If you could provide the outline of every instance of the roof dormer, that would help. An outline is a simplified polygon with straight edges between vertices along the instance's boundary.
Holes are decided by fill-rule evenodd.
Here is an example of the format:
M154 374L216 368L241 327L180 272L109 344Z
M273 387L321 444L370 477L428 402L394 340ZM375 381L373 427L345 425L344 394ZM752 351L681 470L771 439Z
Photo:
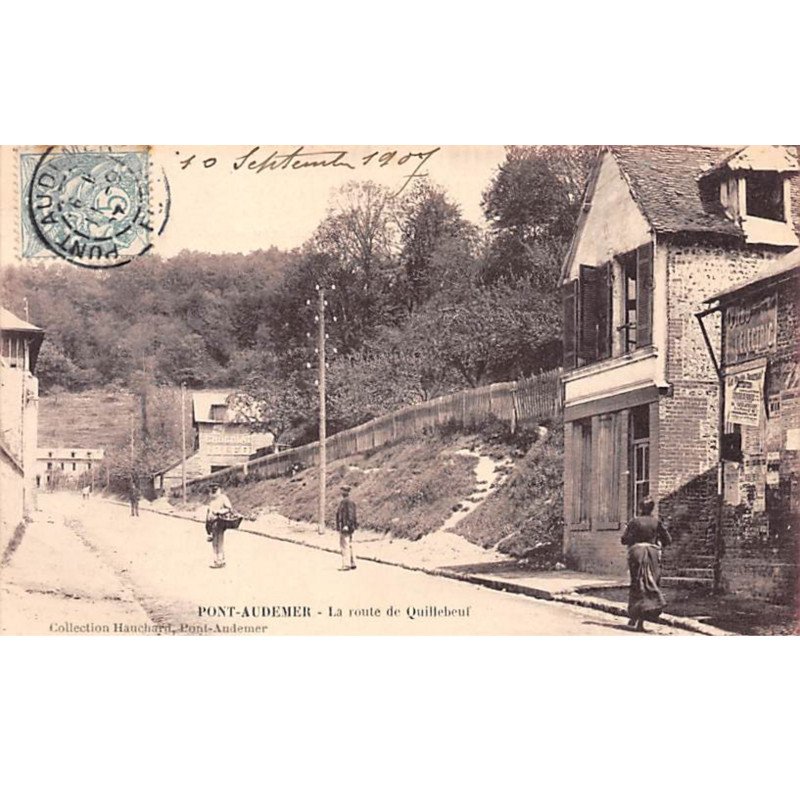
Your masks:
M720 202L728 217L740 226L748 243L767 244L782 246L796 246L800 243L792 224L790 176L800 171L797 159L787 148L778 146L750 146L738 150L703 175L702 179L712 191L718 189Z

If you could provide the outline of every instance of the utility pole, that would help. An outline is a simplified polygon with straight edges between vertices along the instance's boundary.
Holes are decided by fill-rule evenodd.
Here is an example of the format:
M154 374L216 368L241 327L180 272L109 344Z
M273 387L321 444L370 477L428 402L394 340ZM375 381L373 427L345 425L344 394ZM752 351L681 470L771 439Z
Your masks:
M186 482L186 442L185 411L186 382L182 380L181 385L181 422L182 444L182 471L181 475L182 481L182 498L184 505L187 499Z
M318 326L319 384L319 508L318 531L320 535L325 533L326 489L326 370L325 360L326 356L325 339L325 298L323 285L318 285Z
M130 422L130 447L131 469L131 483L135 482L135 454L134 431L134 413L131 411Z

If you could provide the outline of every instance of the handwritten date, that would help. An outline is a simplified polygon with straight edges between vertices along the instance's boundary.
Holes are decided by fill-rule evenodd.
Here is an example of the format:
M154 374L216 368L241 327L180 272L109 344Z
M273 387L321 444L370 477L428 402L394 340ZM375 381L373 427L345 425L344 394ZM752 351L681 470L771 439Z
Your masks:
M258 145L242 155L235 158L231 164L233 172L254 172L258 174L266 171L328 168L352 170L371 167L381 169L391 165L402 167L408 165L410 172L402 176L403 181L395 195L401 194L414 180L427 177L429 173L424 170L429 161L442 148L438 147L425 151L376 150L360 157L347 150L311 151L300 146L289 152L282 153L276 150L266 152ZM218 166L218 159L212 156L201 159L196 152L181 158L181 151L176 151L182 171L191 168L211 169Z

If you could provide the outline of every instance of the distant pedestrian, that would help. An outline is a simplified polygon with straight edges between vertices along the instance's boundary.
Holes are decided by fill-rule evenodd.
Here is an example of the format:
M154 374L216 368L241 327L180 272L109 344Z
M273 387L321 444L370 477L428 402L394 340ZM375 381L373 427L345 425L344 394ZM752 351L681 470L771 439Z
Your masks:
M89 499L91 490L89 485L85 485L82 489L81 493L83 502L85 502Z
M644 620L656 622L666 604L665 599L660 587L661 577L661 559L662 547L671 544L672 539L663 524L652 516L655 504L651 497L645 497L640 504L640 514L629 521L620 542L628 547L628 562L630 574L630 582L628 612L630 627L635 626L638 631L644 631Z
M357 527L357 512L355 503L349 498L350 486L343 486L341 490L342 498L336 511L336 526L339 533L342 562L341 571L356 569L353 555L352 544L353 535Z
M220 568L225 566L224 545L224 539L225 525L222 517L233 512L230 500L222 491L219 485L211 483L210 488L211 495L206 510L206 523L207 541L211 542L215 561L209 567L214 568Z
M129 498L131 509L131 516L139 517L139 503L141 495L141 492L139 488L138 481L133 477L130 482L129 491Z

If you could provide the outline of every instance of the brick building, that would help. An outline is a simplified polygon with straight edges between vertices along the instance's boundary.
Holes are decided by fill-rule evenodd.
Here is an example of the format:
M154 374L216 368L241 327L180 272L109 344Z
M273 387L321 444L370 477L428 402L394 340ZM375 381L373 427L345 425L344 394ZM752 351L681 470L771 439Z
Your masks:
M718 528L719 384L697 316L709 296L759 274L797 244L799 197L797 147L621 147L601 147L590 175L577 225L562 273L564 301L565 557L582 570L625 573L625 550L619 542L622 527L645 495L655 497L658 513L673 533L674 545L666 552L666 572L711 582ZM719 341L719 323L708 316L706 330L712 341Z
M722 467L719 511L720 535L716 546L718 579L722 589L780 602L791 602L796 597L798 545L800 530L800 307L800 250L796 250L757 277L715 295L701 321L719 316L722 324L721 359L718 363L713 349L709 352L721 379L721 403L720 430Z
M235 402L236 393L232 390L196 391L192 396L192 420L194 432L194 441L191 454L186 461L186 477L187 481L245 462L258 450L271 445L274 438L272 434L252 431L249 423L257 416L251 409L242 407L242 401ZM182 483L182 461L178 461L157 475L155 479L155 488L160 491L168 491Z
M41 329L19 318L5 308L0 308L0 555L4 550L16 528L35 507L35 472L38 418L38 380L35 376L36 364L44 333Z

